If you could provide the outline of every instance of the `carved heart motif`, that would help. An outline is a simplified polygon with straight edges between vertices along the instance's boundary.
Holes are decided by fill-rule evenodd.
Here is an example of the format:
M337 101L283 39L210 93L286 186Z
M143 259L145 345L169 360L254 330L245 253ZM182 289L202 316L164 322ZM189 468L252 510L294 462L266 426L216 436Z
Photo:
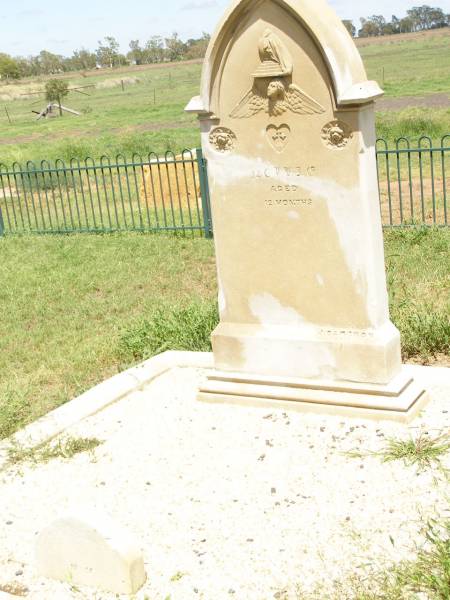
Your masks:
M276 152L280 153L284 151L289 140L291 132L290 128L287 124L283 124L278 127L272 124L267 127L266 134L269 142Z

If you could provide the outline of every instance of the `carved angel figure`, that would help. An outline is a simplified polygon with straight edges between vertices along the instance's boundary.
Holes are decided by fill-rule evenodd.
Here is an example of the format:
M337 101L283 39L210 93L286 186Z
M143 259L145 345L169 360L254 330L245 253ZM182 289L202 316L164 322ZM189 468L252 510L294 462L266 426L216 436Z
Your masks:
M279 38L268 28L264 33L259 43L259 54L261 62L257 70L254 74L254 78L282 76L287 76L292 74L293 70L293 66L292 59L288 50Z
M231 113L230 117L239 118L246 118L263 111L272 116L280 116L289 110L295 113L305 115L320 114L325 112L325 108L294 84L286 85L282 79L277 79L272 81L268 84L266 92L262 92L260 88L256 82L251 90L249 90L241 101Z

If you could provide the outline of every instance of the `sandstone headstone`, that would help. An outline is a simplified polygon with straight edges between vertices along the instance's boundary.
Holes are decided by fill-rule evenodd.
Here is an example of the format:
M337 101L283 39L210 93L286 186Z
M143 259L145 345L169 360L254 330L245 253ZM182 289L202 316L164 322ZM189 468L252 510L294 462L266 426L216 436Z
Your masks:
M402 368L399 333L389 318L375 156L374 100L383 94L377 83L368 81L359 53L339 18L324 0L234 0L210 43L203 71L201 96L193 99L186 110L199 114L202 134L202 144L208 167L219 284L220 323L212 338L217 371L201 389L200 400L244 402L279 400L302 402L304 408L344 407L351 410L366 408L378 417L410 418L426 398Z
M102 515L91 514L57 519L38 535L36 549L37 568L39 575L77 585L84 585L116 593L134 594L141 588L146 579L143 557L136 542L130 534Z

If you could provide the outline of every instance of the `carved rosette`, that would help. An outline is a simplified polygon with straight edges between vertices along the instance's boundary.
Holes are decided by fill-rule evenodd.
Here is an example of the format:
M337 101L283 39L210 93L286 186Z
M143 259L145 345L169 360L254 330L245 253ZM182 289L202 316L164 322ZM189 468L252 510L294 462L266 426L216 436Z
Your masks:
M221 153L226 153L230 152L234 149L236 141L236 136L233 131L227 128L223 127L217 127L211 131L209 138L210 143L214 148L217 151Z
M353 136L353 133L349 125L342 121L334 120L324 126L322 130L322 138L326 146L333 149L341 149L346 147Z

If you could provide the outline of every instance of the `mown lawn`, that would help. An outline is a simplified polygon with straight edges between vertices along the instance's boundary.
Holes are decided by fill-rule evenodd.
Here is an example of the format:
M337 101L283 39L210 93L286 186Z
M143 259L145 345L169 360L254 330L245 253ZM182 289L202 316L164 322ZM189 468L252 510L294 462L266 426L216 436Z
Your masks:
M215 305L216 287L213 243L208 240L134 234L99 236L95 235L7 237L0 239L0 440L20 427L120 370L156 352L169 348L208 350L209 334L217 318ZM386 251L390 294L393 317L404 335L404 357L426 362L450 362L450 277L449 272L450 230L414 230L386 232Z

